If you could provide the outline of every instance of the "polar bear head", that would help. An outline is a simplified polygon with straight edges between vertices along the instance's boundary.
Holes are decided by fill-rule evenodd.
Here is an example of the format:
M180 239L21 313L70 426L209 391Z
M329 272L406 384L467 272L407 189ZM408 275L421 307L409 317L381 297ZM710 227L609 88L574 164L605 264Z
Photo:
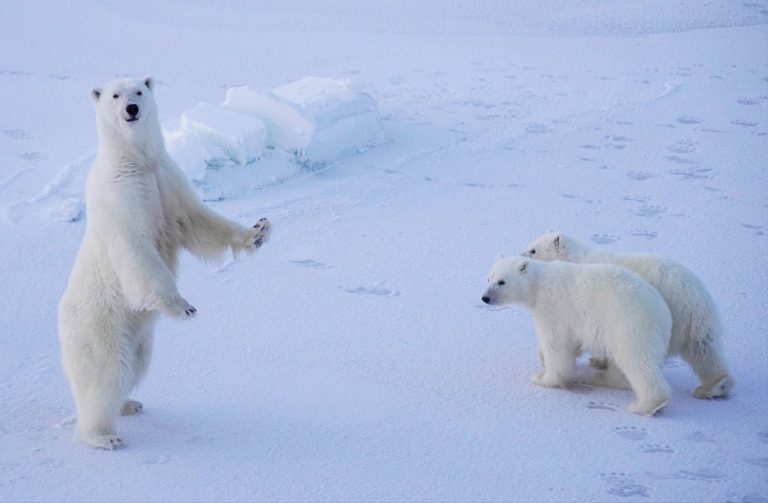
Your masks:
M146 143L154 139L160 130L156 107L153 95L154 82L152 78L148 77L143 79L123 79L111 81L101 88L92 89L91 95L96 105L100 136L105 139L110 138L118 138L125 141Z
M537 261L522 257L506 257L500 256L489 273L487 289L481 298L483 302L490 305L497 305L513 303L528 304L532 299L532 290L536 279Z
M585 255L587 251L578 241L571 237L561 233L548 233L538 238L531 243L521 255L523 256L545 261L553 261L557 260L573 262Z

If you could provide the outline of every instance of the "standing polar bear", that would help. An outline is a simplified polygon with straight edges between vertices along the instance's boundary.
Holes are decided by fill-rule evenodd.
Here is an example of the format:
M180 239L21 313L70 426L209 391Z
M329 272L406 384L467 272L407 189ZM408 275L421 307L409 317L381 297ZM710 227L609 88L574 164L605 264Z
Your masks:
M580 263L612 263L631 270L644 278L659 291L669 307L672 315L673 325L668 355L680 355L688 363L702 382L693 392L696 398L714 398L726 396L734 384L723 358L720 341L722 330L714 302L701 280L691 271L678 263L654 254L646 253L620 254L589 249L573 238L561 233L548 233L532 242L523 255L546 261L556 260ZM621 385L621 379L609 365L607 384ZM606 364L595 359L596 366L600 367Z
M230 249L234 252L256 250L267 240L270 226L268 219L262 219L251 229L220 216L201 203L183 174L166 151L153 95L153 80L148 78L116 80L91 93L96 106L99 138L98 152L86 182L87 221L84 237L59 308L59 335L62 348L62 360L76 404L77 412L76 438L92 447L114 449L123 445L113 426L119 414L134 414L142 408L141 403L128 399L128 395L145 373L151 357L154 325L160 312L179 318L191 318L197 311L177 290L176 277L179 251L183 248L200 257L213 258Z
M562 262L544 262L522 257L500 257L489 274L487 290L482 297L483 303L492 304L520 303L532 311L539 341L539 350L544 370L532 380L535 384L550 387L566 387L577 355L582 351L600 352L608 355L628 379L637 399L627 407L632 413L652 416L668 402L670 391L661 371L669 341L672 322L668 307L658 292L639 276L621 267L605 264L581 265Z

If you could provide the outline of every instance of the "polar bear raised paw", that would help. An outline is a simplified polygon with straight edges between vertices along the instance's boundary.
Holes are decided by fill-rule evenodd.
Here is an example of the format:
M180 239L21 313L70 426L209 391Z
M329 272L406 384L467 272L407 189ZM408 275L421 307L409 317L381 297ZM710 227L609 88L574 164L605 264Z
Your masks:
M267 218L262 218L251 228L252 235L249 240L253 248L258 249L268 240L271 224Z

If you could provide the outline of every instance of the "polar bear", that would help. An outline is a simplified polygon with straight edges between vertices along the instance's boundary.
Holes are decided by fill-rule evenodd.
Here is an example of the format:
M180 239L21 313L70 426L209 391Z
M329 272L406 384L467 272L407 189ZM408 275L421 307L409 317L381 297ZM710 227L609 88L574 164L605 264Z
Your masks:
M251 229L220 216L201 203L183 174L166 151L153 94L153 79L117 79L92 92L97 114L99 147L86 181L87 222L83 239L59 307L58 322L63 364L77 407L76 439L94 448L115 449L123 444L114 427L117 414L134 414L143 408L139 402L128 399L128 395L145 373L152 353L154 325L160 312L179 318L192 318L197 310L177 291L176 274L179 251L183 248L200 257L213 258L228 250L253 252L268 239L270 222L263 218Z
M650 284L637 275L621 267L605 264L582 265L563 262L547 262L521 257L500 257L492 268L482 301L491 305L514 303L522 304L532 311L539 342L539 351L544 370L532 379L535 384L550 387L566 387L577 355L582 351L598 351L608 355L627 378L637 397L627 408L633 413L651 416L667 404L671 391L660 370L669 342L672 323L670 312L662 297Z
M557 260L581 263L612 263L629 269L643 277L659 291L669 307L673 318L673 325L668 355L679 355L688 363L699 378L701 383L693 392L696 398L714 398L727 396L734 384L722 355L721 342L721 327L714 301L701 280L691 271L678 263L654 254L646 253L619 254L606 251L590 249L572 237L561 233L550 233L542 236L529 245L523 255L547 261ZM607 364L596 355L592 366L602 367ZM606 383L620 385L621 381L609 376Z

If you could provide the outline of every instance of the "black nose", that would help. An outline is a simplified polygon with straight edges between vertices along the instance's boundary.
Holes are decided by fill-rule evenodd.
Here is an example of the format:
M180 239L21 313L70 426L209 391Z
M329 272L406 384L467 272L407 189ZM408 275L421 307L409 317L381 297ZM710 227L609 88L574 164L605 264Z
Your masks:
M488 304L490 301L490 297L486 296L484 296L480 299L485 303Z
M139 113L139 109L138 105L134 104L128 104L126 108L126 112L132 117L134 117Z

